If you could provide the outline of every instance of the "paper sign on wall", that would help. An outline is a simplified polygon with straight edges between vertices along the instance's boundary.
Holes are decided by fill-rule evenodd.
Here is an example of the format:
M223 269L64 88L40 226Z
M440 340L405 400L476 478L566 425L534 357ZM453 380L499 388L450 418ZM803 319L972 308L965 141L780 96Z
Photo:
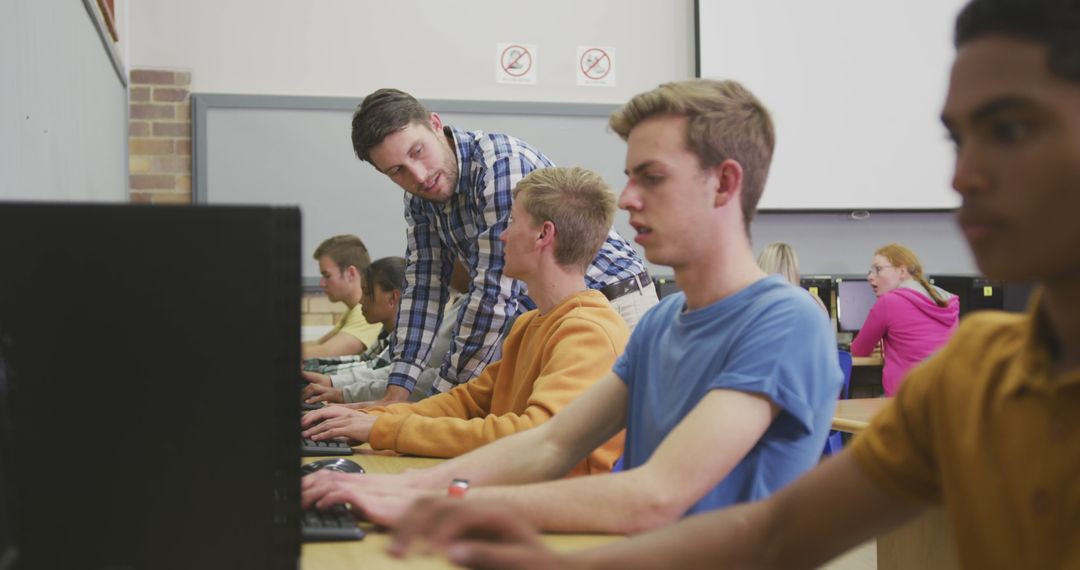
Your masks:
M615 86L616 82L615 65L615 49L611 47L601 47L579 46L577 50L576 70L577 86Z
M514 84L536 84L537 78L537 50L535 45L529 44L507 43L499 43L496 47L496 82Z

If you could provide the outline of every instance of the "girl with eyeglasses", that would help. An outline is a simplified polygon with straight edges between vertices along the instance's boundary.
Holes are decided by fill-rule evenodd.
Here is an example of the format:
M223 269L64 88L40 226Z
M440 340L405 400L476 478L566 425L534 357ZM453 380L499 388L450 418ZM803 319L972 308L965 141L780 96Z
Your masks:
M929 283L924 276L920 262L912 251L900 244L890 244L876 250L868 276L868 280L878 298L869 313L863 326L851 344L851 353L856 356L869 356L880 341L884 358L883 385L885 395L890 397L895 394L908 370L928 357L948 340L957 327L959 316L959 297Z

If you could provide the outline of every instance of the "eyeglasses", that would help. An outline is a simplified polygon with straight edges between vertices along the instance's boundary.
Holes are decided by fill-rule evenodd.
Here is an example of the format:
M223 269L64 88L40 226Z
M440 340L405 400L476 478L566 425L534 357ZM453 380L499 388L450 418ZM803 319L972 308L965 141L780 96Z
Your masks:
M870 271L867 272L867 277L878 275L880 275L881 271L888 268L893 268L894 266L887 265L878 267L877 266L871 267Z

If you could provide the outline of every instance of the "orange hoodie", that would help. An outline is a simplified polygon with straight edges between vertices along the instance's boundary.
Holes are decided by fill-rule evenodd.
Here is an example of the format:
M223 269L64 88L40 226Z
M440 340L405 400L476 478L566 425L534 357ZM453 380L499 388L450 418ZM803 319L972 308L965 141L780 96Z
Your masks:
M543 316L536 310L525 313L517 319L503 344L502 359L491 364L476 378L449 391L414 403L404 403L368 410L379 415L372 428L369 444L376 449L390 449L400 453L433 457L454 457L505 436L537 426L546 421L599 379L609 373L628 340L629 332L625 323L603 295L593 289L572 295ZM577 465L570 475L608 472L622 451L624 435L620 432Z

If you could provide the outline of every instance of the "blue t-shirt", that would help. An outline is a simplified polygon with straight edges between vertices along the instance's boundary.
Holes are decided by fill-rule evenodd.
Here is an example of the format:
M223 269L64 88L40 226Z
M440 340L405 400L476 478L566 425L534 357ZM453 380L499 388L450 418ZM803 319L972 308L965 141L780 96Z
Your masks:
M804 292L775 275L760 280L730 296L699 310L684 312L686 298L682 292L668 296L644 316L635 329L623 355L617 361L613 371L626 383L629 393L624 464L627 470L643 465L672 430L713 389L728 389L763 394L782 409L759 441L734 468L732 472L687 511L687 515L767 497L815 465L820 458L842 381L834 335L819 307Z

